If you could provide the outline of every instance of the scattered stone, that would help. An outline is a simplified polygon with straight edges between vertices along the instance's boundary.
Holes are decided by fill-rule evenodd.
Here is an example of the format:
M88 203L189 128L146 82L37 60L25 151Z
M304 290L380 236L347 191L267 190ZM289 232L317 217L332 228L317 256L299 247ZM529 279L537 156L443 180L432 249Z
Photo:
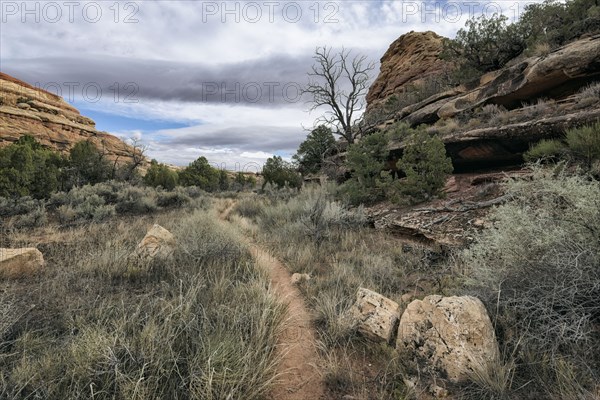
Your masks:
M443 192L448 193L454 193L459 191L459 187L455 176L451 175L447 180L444 187Z
M468 379L468 373L484 360L494 360L500 355L493 327L484 305L479 299L470 296L456 297L445 297L437 296L428 296L422 300L415 300L409 304L401 318L398 332L397 349L418 363L420 370L432 375L448 379L453 382L461 382Z
M401 298L402 303L408 304L414 297L415 296L411 293L406 293L402 295Z
M486 222L482 219L480 218L476 218L472 223L473 226L477 228L483 228L486 226Z
M432 395L436 398L446 398L449 396L449 392L447 389L437 385L433 385L430 389Z
M29 104L25 103L18 103L17 106L19 109L28 110L32 107Z
M26 248L12 249L0 248L0 276L11 279L30 276L42 269L45 263L42 253L35 248Z
M298 273L294 273L291 278L291 283L294 284L300 284L300 283L309 281L311 278L309 274L303 273L304 274Z
M357 299L351 310L351 315L357 322L358 331L365 336L374 341L381 342L391 342L397 326L399 318L399 305L395 302L375 292L364 288L359 288L357 295Z
M166 258L172 255L176 244L174 236L167 230L159 225L155 224L148 232L143 239L138 245L135 254L140 257L153 259L154 258Z

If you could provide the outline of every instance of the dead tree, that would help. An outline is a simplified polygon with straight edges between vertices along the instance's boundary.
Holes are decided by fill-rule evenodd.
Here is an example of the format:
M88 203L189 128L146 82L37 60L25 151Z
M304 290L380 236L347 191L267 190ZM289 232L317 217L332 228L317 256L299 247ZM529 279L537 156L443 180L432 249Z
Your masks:
M312 96L310 111L324 106L328 108L324 115L317 120L317 124L324 124L332 128L333 133L341 136L349 143L353 143L357 134L354 125L356 114L364 108L364 98L369 88L370 78L369 74L375 67L374 62L367 62L366 56L357 55L351 58L351 52L343 49L338 53L332 54L331 50L326 47L318 47L313 58L315 62L309 75L309 82L303 92Z

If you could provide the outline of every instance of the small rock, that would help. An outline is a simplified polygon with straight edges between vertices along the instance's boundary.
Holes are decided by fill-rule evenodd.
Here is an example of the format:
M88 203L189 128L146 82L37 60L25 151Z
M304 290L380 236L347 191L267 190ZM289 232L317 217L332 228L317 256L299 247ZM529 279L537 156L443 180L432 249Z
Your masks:
M401 296L401 301L404 303L409 303L414 297L415 296L411 293L406 293Z
M437 398L445 398L449 396L449 391L446 389L437 385L433 385L430 389L431 393Z
M363 288L359 288L357 295L357 299L351 310L351 315L357 322L358 331L365 336L374 341L389 343L392 339L396 329L399 318L399 305L395 302L373 291Z
M446 193L451 193L458 192L459 188L455 176L450 176L447 180L444 187L443 191Z
M45 263L42 253L38 250L34 248L30 248L10 249L0 248L0 276L7 278L17 278L30 276L42 269Z
M474 220L473 219L472 225L475 227L480 228L484 228L486 224L484 220L479 218L478 218Z
M28 110L32 107L29 104L25 103L18 103L17 106L19 109Z
M174 236L167 230L159 225L155 224L148 232L143 239L138 245L135 254L139 257L143 257L152 259L157 257L164 258L171 256L174 250L176 244Z
M309 281L311 278L309 274L303 273L304 274L298 273L294 273L291 278L291 283L294 284L299 284L303 282Z

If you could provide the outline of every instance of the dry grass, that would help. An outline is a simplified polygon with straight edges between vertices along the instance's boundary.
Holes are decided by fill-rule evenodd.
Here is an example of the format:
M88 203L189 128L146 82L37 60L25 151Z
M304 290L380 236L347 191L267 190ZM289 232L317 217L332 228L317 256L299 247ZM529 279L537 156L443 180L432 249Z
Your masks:
M276 376L275 339L281 327L284 309L269 290L267 277L255 267L248 250L230 227L218 221L214 212L203 210L181 210L138 219L112 220L103 224L91 224L54 232L49 228L25 235L17 232L5 237L3 245L18 246L36 246L42 250L48 264L42 274L20 281L2 282L0 301L3 315L12 316L8 326L3 326L0 347L0 398L85 399L114 399L183 398L190 399L263 398ZM144 264L134 263L127 257L152 223L159 223L172 231L179 241L173 259Z
M497 324L499 337L516 357L519 365L514 379L519 381L518 386L527 383L527 390L544 398L590 398L579 395L592 391L600 375L600 341L598 336L600 281L599 259L600 249L600 183L588 177L570 175L559 167L552 170L535 169L533 181L514 181L507 186L513 201L495 209L490 216L494 222L494 227L481 233L472 247L464 252L462 260L468 267L466 275L480 298L486 302Z

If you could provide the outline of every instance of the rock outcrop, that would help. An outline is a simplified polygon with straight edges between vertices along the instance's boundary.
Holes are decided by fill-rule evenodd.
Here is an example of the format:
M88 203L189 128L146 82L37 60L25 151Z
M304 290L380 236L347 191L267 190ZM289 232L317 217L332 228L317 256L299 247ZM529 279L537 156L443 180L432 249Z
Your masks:
M0 146L4 146L16 141L25 134L33 136L43 145L63 153L68 152L77 142L90 139L99 149L105 152L107 159L121 163L132 161L133 148L115 136L96 130L94 121L80 114L78 110L70 105L60 97L51 93L35 87L8 75L0 73Z
M0 248L0 277L10 279L26 277L33 275L42 269L45 263L42 253L38 250L34 248L28 248L12 249Z
M175 238L169 231L157 224L155 224L147 233L143 239L138 245L135 254L138 257L146 259L165 258L171 256L175 248L176 243Z
M454 297L428 296L421 300L415 300L408 305L401 318L398 331L397 347L399 351L418 363L420 371L455 382L461 382L467 380L471 371L490 361L497 360L499 356L499 349L492 324L485 308L480 300L472 296Z
M503 190L501 183L511 179L525 179L531 176L531 170L525 169L516 169L497 172L483 173L458 174L449 177L445 190L445 198L432 200L425 204L399 208L398 206L390 203L380 203L366 209L367 218L374 227L400 239L407 245L411 246L415 245L424 246L436 253L444 253L453 248L463 247L471 243L476 232L489 225L486 221L486 216L491 207L499 205L509 200Z
M401 36L391 44L389 48L381 59L380 74L370 88L367 97L368 108L384 102L393 95L403 95L408 85L420 86L426 78L446 71L452 65L439 57L443 46L443 38L432 31L422 32L412 31Z
M582 99L575 94L579 89L600 80L600 35L593 35L572 42L544 56L527 58L499 70L485 74L478 80L434 95L424 100L398 110L392 118L380 124L377 128L384 129L397 122L405 122L412 126L427 125L441 136L456 171L469 171L486 167L501 167L522 164L522 155L531 144L545 138L553 138L562 135L566 129L590 123L600 118L600 99ZM370 94L368 110L386 97L384 87L396 87L397 76L403 76L407 73L402 64L390 61L396 59L413 59L417 62L418 55L406 54L415 51L413 47L405 44L405 48L392 46L384 58L386 62ZM393 159L400 158L405 144L401 141L390 145ZM411 70L428 70L431 66L432 53L420 66L413 66ZM495 114L486 114L482 109L487 106L500 110ZM538 99L543 101L541 105L535 104Z
M585 85L596 80L600 80L600 34L575 41L557 49L546 56L528 58L514 65L483 75L478 81L456 87L448 91L436 94L418 103L405 107L396 114L395 119L405 121L414 126L422 124L432 123L442 118L449 118L466 111L488 104L502 105L508 109L520 108L523 102L530 102L537 98L545 98L560 99L569 96ZM379 79L384 79L388 74L382 74Z
M351 310L351 314L353 318L357 323L357 328L360 333L372 340L378 342L384 342L388 343L392 341L398 323L400 307L397 303L373 291L363 288L359 288L357 295L357 299Z

